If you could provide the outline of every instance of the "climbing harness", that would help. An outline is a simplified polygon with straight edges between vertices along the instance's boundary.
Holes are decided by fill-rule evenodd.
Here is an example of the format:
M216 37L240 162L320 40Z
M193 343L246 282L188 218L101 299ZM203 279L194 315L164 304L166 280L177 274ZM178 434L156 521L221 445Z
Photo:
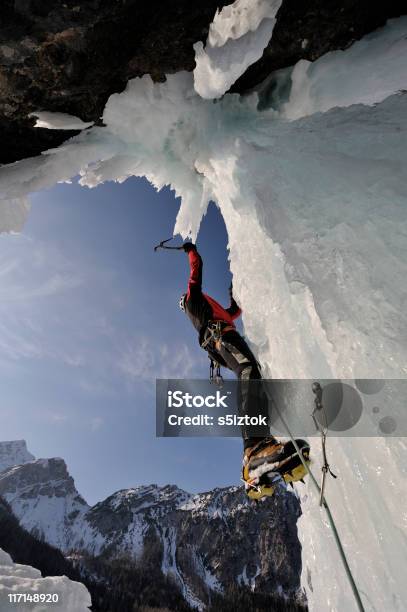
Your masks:
M222 337L226 332L231 331L235 331L234 326L230 325L226 321L218 320L209 320L204 333L204 338L201 344L201 348L205 349L212 341L215 349L219 351Z
M330 468L327 458L326 449L326 439L328 428L328 422L326 412L322 400L322 386L317 382L312 383L312 390L315 395L315 407L311 415L317 430L319 431L321 435L322 453L323 457L322 476L320 488L320 501L319 505L322 506L323 504L326 476L329 473L335 480L337 477ZM324 415L325 423L324 427L321 426L319 421L315 415L316 412L320 412Z
M337 546L342 562L352 590L359 612L365 612L365 611L358 588L354 579L341 541L329 506L327 501L322 491L322 505L326 512L329 524L332 530L335 542ZM311 469L307 464L295 439L277 404L271 396L267 384L266 387L266 392L270 401L273 405L299 456L303 465L320 497L321 495L321 489Z
M202 344L201 342L201 346L204 350L212 341L215 347L219 344L222 334L221 325L221 321L213 321L209 320L204 333L204 338Z
M204 338L200 348L206 349L211 342L213 346L218 352L220 349L220 345L222 340L222 336L228 331L234 330L235 328L224 321L220 320L210 320L207 325L204 334ZM224 380L221 374L221 364L211 357L210 358L210 383L215 383L216 385L223 386Z

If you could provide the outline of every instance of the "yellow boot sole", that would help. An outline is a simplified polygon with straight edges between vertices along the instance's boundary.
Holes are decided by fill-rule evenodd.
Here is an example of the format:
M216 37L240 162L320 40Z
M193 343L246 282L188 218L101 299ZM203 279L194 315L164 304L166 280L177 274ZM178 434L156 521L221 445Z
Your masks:
M262 485L254 486L247 490L246 493L249 498L253 500L258 500L264 497L270 497L274 494L275 488L273 485L266 484L268 485ZM302 463L281 476L286 484L294 482L302 481L308 472ZM249 479L249 471L248 466L245 466L243 473L243 478L247 483ZM303 456L308 467L311 462L309 458L309 453L304 453Z

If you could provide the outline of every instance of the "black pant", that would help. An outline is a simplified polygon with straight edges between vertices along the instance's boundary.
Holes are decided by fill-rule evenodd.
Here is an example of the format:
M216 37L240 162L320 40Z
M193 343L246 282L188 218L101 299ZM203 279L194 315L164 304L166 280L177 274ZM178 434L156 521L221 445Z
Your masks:
M261 383L251 383L251 381L262 379L257 361L246 342L237 331L229 331L224 334L216 347L216 351L221 357L229 369L235 373L239 380L238 399L238 412L239 416L247 415L251 417L265 416L268 424L269 418L267 396L262 387ZM242 435L245 449L252 446L262 439L270 434L269 425L262 426L242 425Z

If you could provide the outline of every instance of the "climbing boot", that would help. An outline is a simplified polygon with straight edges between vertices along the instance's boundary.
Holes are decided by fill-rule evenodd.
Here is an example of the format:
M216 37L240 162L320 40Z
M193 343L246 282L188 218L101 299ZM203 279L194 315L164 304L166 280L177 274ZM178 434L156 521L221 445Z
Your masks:
M245 489L249 498L258 500L263 497L273 495L277 486L286 483L302 481L307 474L307 470L291 441L283 443L271 436L264 439L252 447L245 449L243 460L242 478L245 484ZM297 438L296 442L306 466L310 463L309 455L311 446L305 441Z

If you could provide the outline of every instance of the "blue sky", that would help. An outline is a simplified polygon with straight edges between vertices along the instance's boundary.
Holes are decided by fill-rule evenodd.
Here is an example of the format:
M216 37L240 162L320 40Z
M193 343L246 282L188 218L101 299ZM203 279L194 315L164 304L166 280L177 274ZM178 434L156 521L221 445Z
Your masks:
M171 235L179 203L169 189L158 193L143 179L132 178L123 184L109 183L91 190L72 184L63 184L32 196L32 211L22 234L0 236L0 361L2 392L0 405L1 439L26 438L29 448L37 457L63 456L79 490L91 504L117 490L143 483L174 484L191 491L199 491L240 482L241 441L234 439L156 439L155 434L155 377L208 377L208 359L197 343L196 333L178 306L179 296L185 289L188 273L187 258L183 252L153 251L154 244ZM224 304L228 302L229 273L226 229L217 208L212 203L202 225L197 243L204 260L204 289Z

